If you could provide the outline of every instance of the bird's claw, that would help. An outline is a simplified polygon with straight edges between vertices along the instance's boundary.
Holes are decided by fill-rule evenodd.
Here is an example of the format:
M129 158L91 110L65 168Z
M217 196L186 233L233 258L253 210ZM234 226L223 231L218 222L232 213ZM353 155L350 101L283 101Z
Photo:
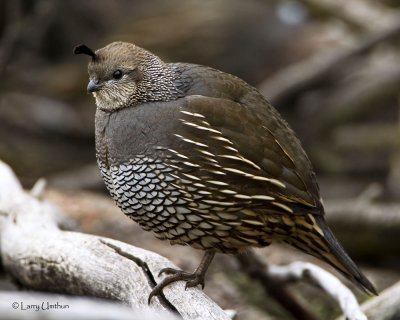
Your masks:
M154 296L158 296L162 291L161 289L160 291L156 290L153 289L149 295L148 299L147 303L148 301L148 305L150 305L151 301Z
M165 268L159 271L159 276L165 274L169 275L156 285L153 289L149 295L148 300L148 304L150 304L153 297L161 295L164 288L168 285L174 282L180 281L184 281L186 282L185 286L185 290L188 288L196 286L200 284L203 290L204 288L204 274L196 272L191 273L171 268Z
M205 285L204 282L204 276L203 276L199 274L190 274L194 277L191 279L186 281L185 287L185 291L188 288L198 286L196 285L201 285L201 287L203 290Z

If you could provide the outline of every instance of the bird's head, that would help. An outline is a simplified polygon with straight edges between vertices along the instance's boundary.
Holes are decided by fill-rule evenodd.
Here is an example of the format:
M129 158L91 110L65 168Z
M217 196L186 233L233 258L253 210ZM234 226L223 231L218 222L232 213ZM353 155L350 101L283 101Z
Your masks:
M87 89L88 93L92 93L95 98L97 107L105 111L114 111L123 108L137 105L143 102L156 101L165 101L172 100L176 95L176 90L173 79L173 73L162 60L153 54L146 50L133 44L124 42L114 42L102 48L94 51L84 45L80 45L74 48L74 54L86 54L92 57L88 65L89 81Z

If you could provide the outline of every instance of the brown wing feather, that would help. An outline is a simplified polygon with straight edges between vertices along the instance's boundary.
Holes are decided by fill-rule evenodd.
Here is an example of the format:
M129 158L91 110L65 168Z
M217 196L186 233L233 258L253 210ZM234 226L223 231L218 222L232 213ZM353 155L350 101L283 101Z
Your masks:
M238 103L224 99L199 96L186 97L187 102L185 110L192 113L197 113L204 116L191 119L192 125L182 125L182 136L187 136L202 143L207 144L214 153L220 155L229 155L233 157L219 157L218 159L223 167L239 169L257 177L263 177L281 182L285 187L280 187L277 183L267 184L261 179L229 179L230 176L225 177L232 186L250 194L272 194L290 205L302 205L313 207L319 207L319 196L318 189L312 169L308 159L303 151L291 154L301 147L296 139L289 140L285 137L293 133L283 131L283 123L278 126L279 118L263 120L261 115ZM207 122L207 127L220 133L204 130L196 130L195 125L206 126L203 122ZM298 144L294 149L293 144ZM248 182L243 186L244 181Z

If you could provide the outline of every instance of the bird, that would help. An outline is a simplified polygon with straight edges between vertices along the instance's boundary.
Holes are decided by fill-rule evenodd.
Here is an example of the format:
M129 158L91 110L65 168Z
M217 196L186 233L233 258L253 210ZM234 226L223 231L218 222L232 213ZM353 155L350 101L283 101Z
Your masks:
M91 59L88 64L89 83L86 90L93 95L96 103L95 126L95 139L97 163L108 191L118 207L145 230L153 232L158 239L168 240L171 244L188 245L205 253L198 267L192 272L171 268L163 268L159 275L166 275L152 290L148 298L149 304L154 296L160 296L164 288L173 282L185 281L185 287L204 286L206 272L216 253L241 254L254 247L265 247L277 242L286 243L329 264L368 294L377 294L376 290L345 251L325 221L325 212L314 170L311 163L294 132L278 112L258 90L238 77L210 67L188 63L168 63L149 51L129 42L113 42L95 51L83 44L74 47L74 53L89 55Z

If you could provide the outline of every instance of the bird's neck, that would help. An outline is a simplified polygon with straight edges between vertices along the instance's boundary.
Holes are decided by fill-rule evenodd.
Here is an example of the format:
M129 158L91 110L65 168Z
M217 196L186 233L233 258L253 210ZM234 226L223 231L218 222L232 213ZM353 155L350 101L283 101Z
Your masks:
M171 65L164 63L162 60L155 56L151 56L148 60L143 72L143 79L141 81L137 99L139 103L142 102L171 101L183 96L185 94L177 87L177 79L179 79L180 75Z

